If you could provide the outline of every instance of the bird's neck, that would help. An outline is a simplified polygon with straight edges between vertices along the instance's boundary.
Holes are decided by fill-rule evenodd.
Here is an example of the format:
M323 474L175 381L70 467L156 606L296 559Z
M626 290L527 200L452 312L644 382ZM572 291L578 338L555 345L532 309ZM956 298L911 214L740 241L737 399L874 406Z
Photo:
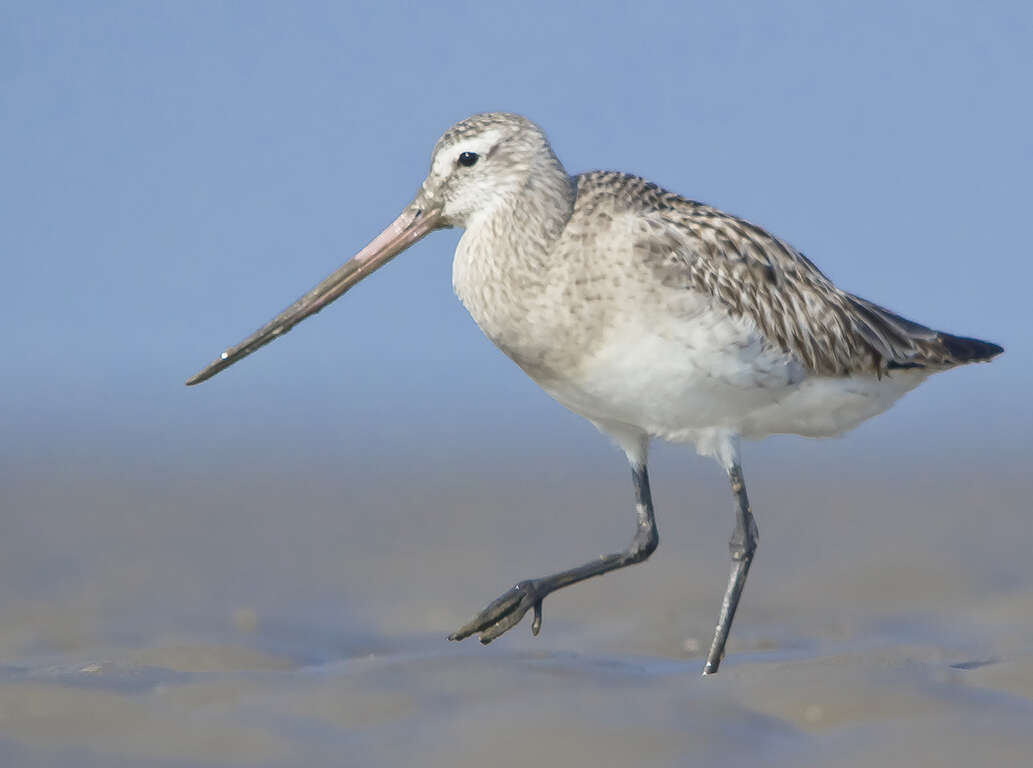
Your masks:
M550 162L531 171L511 193L501 198L497 205L469 220L456 252L453 264L453 283L456 293L483 331L506 352L519 361L523 355L520 348L533 341L524 328L543 309L554 270L555 243L562 234L573 212L576 193L575 182L553 157Z
M531 263L544 269L548 267L548 255L552 246L562 233L573 212L577 185L550 151L541 155L517 184L492 207L471 218L467 223L463 240L476 245L479 257L497 260Z

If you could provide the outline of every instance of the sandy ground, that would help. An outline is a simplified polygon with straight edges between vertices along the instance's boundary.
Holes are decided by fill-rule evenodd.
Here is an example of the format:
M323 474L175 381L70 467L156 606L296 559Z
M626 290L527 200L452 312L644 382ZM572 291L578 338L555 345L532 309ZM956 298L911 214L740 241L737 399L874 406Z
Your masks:
M1033 763L1033 522L1023 448L1003 452L1011 461L922 442L911 454L886 455L863 435L856 444L779 441L747 450L747 479L762 539L723 671L715 678L698 677L726 574L731 501L718 469L682 451L661 450L652 466L662 545L650 562L549 596L540 638L530 638L527 622L491 646L447 643L446 633L519 578L541 575L623 546L632 533L631 487L620 457L601 444L571 460L518 449L503 457L447 446L436 457L331 455L286 444L262 455L233 445L202 456L184 446L128 450L91 446L64 452L31 447L3 468L4 532L0 546L0 766L605 766L614 765L1027 766Z

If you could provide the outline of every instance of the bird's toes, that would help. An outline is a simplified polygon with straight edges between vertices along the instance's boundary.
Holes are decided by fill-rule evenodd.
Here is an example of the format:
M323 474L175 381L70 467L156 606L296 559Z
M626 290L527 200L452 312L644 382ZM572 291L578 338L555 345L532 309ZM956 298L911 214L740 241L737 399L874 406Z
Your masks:
M520 622L527 608L521 608L517 605L518 610L512 610L500 619L482 631L479 639L482 644L488 644Z
M531 608L535 608L535 617L532 627L533 634L537 634L541 624L541 599L535 594L533 582L526 581L518 584L491 603L469 621L449 636L449 640L461 640L480 632L480 641L483 645L489 643L516 625Z
M488 605L449 637L450 640L461 640L487 629L507 615L514 605L520 602L521 595L517 587L514 587Z

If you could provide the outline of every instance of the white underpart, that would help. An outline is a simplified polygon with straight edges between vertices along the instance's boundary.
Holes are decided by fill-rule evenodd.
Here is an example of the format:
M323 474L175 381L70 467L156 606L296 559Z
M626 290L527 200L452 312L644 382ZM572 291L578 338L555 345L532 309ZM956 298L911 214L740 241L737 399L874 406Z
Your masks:
M759 439L774 434L789 433L812 437L838 436L884 410L926 378L927 371L895 370L883 376L825 377L810 375L789 356L762 344L761 337L744 321L718 311L704 311L688 323L645 311L634 313L582 365L577 376L561 381L538 381L560 403L591 420L628 452L643 435L681 443L694 443L701 454L713 456L726 467L736 451L736 438Z

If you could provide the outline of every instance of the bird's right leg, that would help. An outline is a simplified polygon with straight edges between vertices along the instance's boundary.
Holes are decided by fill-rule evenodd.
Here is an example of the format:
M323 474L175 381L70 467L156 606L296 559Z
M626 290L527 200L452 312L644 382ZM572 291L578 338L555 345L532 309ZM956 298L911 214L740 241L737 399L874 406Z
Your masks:
M534 609L531 631L536 636L540 629L542 617L542 601L551 592L583 580L645 560L658 546L658 533L653 512L648 475L643 455L641 463L632 462L632 471L636 497L637 528L633 540L627 549L621 552L602 556L581 566L545 577L520 582L486 607L469 622L449 636L449 640L461 640L479 632L481 643L487 644L517 624L529 609Z

